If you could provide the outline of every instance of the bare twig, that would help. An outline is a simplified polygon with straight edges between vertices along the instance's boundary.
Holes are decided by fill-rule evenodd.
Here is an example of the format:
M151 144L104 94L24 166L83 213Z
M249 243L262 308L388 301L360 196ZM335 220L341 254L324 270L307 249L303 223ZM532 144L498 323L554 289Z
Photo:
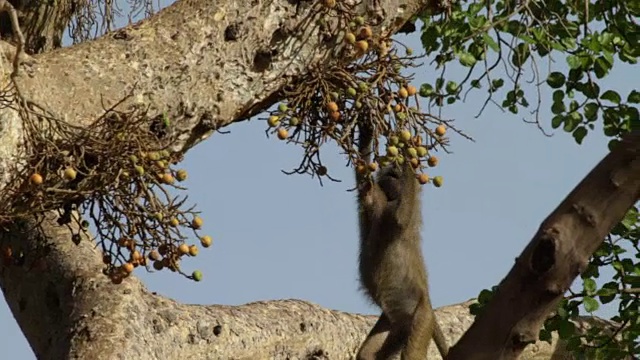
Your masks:
M0 0L0 12L7 12L9 16L12 26L12 30L15 38L17 42L16 53L13 62L13 71L11 77L17 76L19 70L20 58L23 53L23 51L25 44L25 39L23 34L20 28L17 13L14 7L6 0Z

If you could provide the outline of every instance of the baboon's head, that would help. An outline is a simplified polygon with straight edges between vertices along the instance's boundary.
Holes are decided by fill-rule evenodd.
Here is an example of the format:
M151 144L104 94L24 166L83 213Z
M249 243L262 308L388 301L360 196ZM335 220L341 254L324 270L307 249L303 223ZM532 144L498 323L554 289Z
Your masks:
M392 201L396 200L405 194L413 196L414 192L417 191L418 183L409 164L400 165L394 162L380 169L377 175L377 182L388 201Z

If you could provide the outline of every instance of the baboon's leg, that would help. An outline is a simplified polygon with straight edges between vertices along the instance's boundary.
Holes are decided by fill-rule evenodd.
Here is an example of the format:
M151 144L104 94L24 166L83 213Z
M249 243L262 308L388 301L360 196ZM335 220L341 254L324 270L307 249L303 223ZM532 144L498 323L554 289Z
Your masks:
M378 320L367 336L365 340L362 344L358 352L356 359L359 360L374 360L379 359L378 356L384 344L391 327L389 320L383 312Z
M424 357L419 357L421 352L416 352L416 355L405 356L409 338L413 336L416 342L420 341L420 334L425 334L424 330L419 334L412 334L415 328L419 330L422 326L420 318L417 325L415 320L417 311L422 303L422 296L413 295L408 289L396 289L399 291L391 297L382 296L388 301L383 301L381 305L390 324L390 331L382 347L378 353L376 360L387 360L398 354L402 349L402 360L424 360ZM424 338L421 343L425 343Z
M425 296L421 296L419 301L413 313L410 329L407 335L408 337L404 348L401 355L401 360L426 360L429 346L434 333L434 328L435 318L429 302L426 300Z

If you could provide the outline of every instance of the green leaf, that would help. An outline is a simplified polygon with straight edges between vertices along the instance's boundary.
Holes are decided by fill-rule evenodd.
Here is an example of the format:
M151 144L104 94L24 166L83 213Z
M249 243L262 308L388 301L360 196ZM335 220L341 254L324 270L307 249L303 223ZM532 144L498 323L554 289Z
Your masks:
M519 21L515 20L512 20L508 22L507 27L507 32L511 34L512 35L517 36L522 33L526 31L524 24Z
M483 38L484 42L495 52L497 52L501 49L500 48L497 42L490 36L485 32L484 34L483 32Z
M632 107L623 105L621 111L620 110L621 115L621 119L625 122L625 128L627 131L631 131L637 128L640 123L640 113L637 107Z
M595 278L599 277L599 268L591 263L589 263L585 270L581 275L582 279L591 278ZM594 256L596 256L595 254L594 252Z
M458 89L458 84L454 81L448 81L446 85L446 92L449 94L454 94Z
M607 31L605 31L598 36L601 46L608 50L608 51L612 51L614 50L612 41L613 37L613 34Z
M568 64L571 69L579 69L582 65L582 63L579 57L575 55L571 55L566 58Z
M583 126L578 126L572 134L575 140L578 144L582 144L583 139L584 139L588 132L588 130Z
M526 43L535 45L536 44L536 40L533 37L522 34L518 37Z
M631 275L627 275L625 281L628 277L628 281L629 285L635 288L639 287L640 285L640 276ZM635 271L640 273L640 267L636 267Z
M584 95L588 98L593 99L597 99L600 92L600 89L597 83L593 82L588 82L584 85L584 89L582 91Z
M580 57L582 65L581 66L582 69L589 69L592 67L594 60L592 56L588 55L584 56L582 56Z
M589 295L594 295L597 289L597 285L594 279L590 278L588 278L583 280L583 288L585 292Z
M602 94L600 98L603 100L607 100L616 104L618 104L621 102L621 98L619 94L616 92L612 90L607 90L606 92Z
M631 64L633 64L637 63L636 57L632 54L630 54L630 51L625 49L622 50L624 51L619 52L618 55L621 61Z
M598 290L597 294L600 298L601 302L604 304L610 301L606 301L603 299L615 296L617 294L617 290L615 289L603 288Z
M552 98L554 102L562 102L564 99L564 95L565 95L564 91L560 90L557 90L553 92Z
M564 307L561 307L557 309L557 314L560 318L565 319L567 319L569 316L568 310Z
M550 73L547 79L547 84L552 88L559 88L563 86L566 80L566 78L564 74L560 72L553 72L551 73Z
M468 23L472 31L477 32L483 28L487 22L487 19L483 16L476 16L478 17L473 17L469 19Z
M624 270L624 268L621 262L619 261L613 261L612 264L613 268L617 271L619 272L623 272Z
M483 289L478 296L478 302L482 304L486 304L487 303L492 299L493 295L494 295L492 291L485 289Z
M557 128L561 125L562 125L564 121L564 117L560 115L557 115L552 118L552 123L551 121L552 128L556 129Z
M604 134L609 137L612 137L618 135L620 131L616 125L605 125L604 130Z
M586 119L590 121L594 121L598 119L597 118L599 107L597 103L592 102L588 103L584 106L584 115Z
M482 3L476 3L474 4L470 4L468 10L468 14L473 15L477 15L478 13L479 12L485 8L484 4Z
M578 110L579 106L579 104L576 100L572 100L569 105L569 110L570 112L574 112Z
M435 26L430 26L423 30L421 37L421 41L424 48L427 54L436 51L440 48L440 44L439 40L441 37L438 31Z
M581 122L581 114L580 114L576 112L571 112L567 117L565 121L564 129L566 132L570 132L572 133Z
M459 62L465 67L470 67L474 65L477 61L475 57L471 54L467 52L464 52L459 55Z
M568 80L571 82L577 82L581 80L584 76L584 72L580 69L571 69L568 74Z
M550 343L551 343L552 339L552 332L547 330L543 328L542 330L541 328L539 335L539 339L540 341L544 341Z
M468 48L468 52L473 56L475 60L482 60L486 59L486 46L485 46L479 42L481 41L475 41L475 42L471 44Z
M469 306L469 311L471 315L477 316L481 314L482 313L483 305L482 305L478 303L474 303Z
M563 49L564 52L566 49L574 49L577 47L576 40L577 39L570 38L566 38L567 37L559 39Z
M587 296L583 298L583 304L586 312L592 313L598 310L600 305L598 301L592 297L588 296Z
M424 97L428 97L432 95L434 91L433 90L433 86L432 88L431 84L425 83L420 86L419 95L419 96Z
M492 90L494 91L500 88L504 85L504 79L500 78L498 79L493 79L492 82Z
M617 294L618 292L618 283L614 281L611 281L606 283L598 290L599 294L604 296L608 295ZM602 294L599 293L602 292Z
M628 96L627 102L630 103L640 103L640 92L636 91L637 90L632 90Z
M609 72L611 68L611 64L603 57L598 57L600 58L597 58L594 64L594 71L596 75L596 77L600 79L606 76Z
M563 113L566 109L564 102L560 101L556 102L555 101L552 105L551 110L554 115L557 115Z
M520 43L513 52L512 55L511 60L514 66L519 67L520 67L525 64L528 59L530 55L530 51L529 47L530 46L525 43Z
M562 44L556 41L552 41L550 42L552 49L562 52L564 52L566 49L566 47Z
M575 332L575 326L571 321L567 320L563 321L558 324L558 334L561 339L566 339L572 336Z
M638 210L632 207L625 215L621 222L621 224L627 228L629 230L630 230L635 226L638 221Z

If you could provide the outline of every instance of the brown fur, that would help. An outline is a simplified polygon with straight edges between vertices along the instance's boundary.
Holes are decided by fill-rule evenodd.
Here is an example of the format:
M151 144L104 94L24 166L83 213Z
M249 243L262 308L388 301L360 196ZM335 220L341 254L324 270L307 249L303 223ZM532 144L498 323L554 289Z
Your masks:
M420 232L421 223L420 186L410 165L406 162L403 166L392 164L379 171L373 184L363 186L366 182L362 175L356 174L357 181L360 230L360 251L359 262L360 282L365 292L382 310L382 314L361 346L357 356L357 360L378 360L387 359L401 351L401 360L427 360L427 353L432 337L443 358L449 351L441 329L436 321L429 297L426 271L420 245L421 241ZM372 142L371 132L360 127L359 150L366 163L370 162Z

